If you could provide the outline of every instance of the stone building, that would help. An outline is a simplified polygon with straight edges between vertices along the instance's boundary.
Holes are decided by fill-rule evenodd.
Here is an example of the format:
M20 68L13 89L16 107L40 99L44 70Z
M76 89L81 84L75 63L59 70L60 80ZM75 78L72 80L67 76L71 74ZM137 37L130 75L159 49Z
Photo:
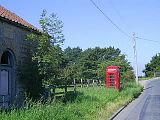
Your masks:
M15 100L17 98L21 95L23 90L18 78L17 73L17 71L18 65L22 64L26 57L29 57L27 56L26 55L27 46L27 42L25 39L27 34L32 32L37 33L38 33L38 31L35 27L24 20L15 14L5 8L1 6L0 7L0 106L8 106L12 104Z

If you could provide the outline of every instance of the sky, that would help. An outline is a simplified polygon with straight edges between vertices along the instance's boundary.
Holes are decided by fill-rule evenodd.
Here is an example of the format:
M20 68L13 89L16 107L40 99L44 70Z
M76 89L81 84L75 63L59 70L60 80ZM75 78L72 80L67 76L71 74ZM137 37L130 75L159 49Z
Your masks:
M107 47L111 46L119 49L123 52L121 53L126 55L128 60L133 67L134 61L133 42L132 35L135 31L136 36L157 41L159 42L153 42L144 40L136 39L137 45L138 74L143 75L142 71L145 67L145 64L147 64L155 54L159 53L160 49L160 16L159 14L160 10L160 0L93 0L101 9L115 24L129 35L132 37L130 38L127 37L115 28L93 5L90 0L0 0L0 5L8 9L24 19L36 27L40 29L39 20L40 16L44 8L50 13L56 13L60 20L62 20L64 24L63 33L65 37L65 41L63 47L64 48L68 47L68 46L72 47L76 47L78 46L84 50L88 48L93 48L97 46L102 47Z

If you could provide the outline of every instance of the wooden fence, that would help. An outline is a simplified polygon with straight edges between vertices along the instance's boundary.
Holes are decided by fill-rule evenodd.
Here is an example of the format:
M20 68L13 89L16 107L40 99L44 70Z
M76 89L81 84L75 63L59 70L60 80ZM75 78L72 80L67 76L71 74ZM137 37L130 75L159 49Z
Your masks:
M76 88L79 87L83 88L84 87L91 87L104 86L105 84L101 82L103 81L97 80L82 80L82 79L79 81L73 80L72 84L68 85L67 84L63 85L61 85L53 86L52 89L51 93L53 97L54 96L55 97L60 95L64 95L68 92L71 91L75 93L76 92ZM57 92L56 90L58 90L56 89L61 90Z

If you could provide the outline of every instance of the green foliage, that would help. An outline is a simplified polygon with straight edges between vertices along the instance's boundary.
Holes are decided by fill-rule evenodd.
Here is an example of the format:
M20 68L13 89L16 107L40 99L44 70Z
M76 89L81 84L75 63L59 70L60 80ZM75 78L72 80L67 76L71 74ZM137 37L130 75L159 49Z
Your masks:
M82 52L82 51L83 50L78 47L74 48L68 47L64 50L64 55L65 55L69 65L71 64L75 64L78 60L79 59Z
M52 43L53 45L63 43L64 39L65 41L64 37L63 32L62 34L63 30L63 23L62 21L58 19L57 15L54 13L52 13L52 14L48 16L47 13L46 9L45 11L44 9L41 15L40 21L39 22L42 28L42 32L45 34L48 34L49 39L49 43Z
M40 97L40 93L42 92L42 82L38 72L38 69L36 65L37 65L36 61L32 61L30 52L28 50L28 55L26 55L31 57L27 57L23 63L24 64L19 65L19 74L20 80L19 82L23 85L28 97L33 98L31 99L36 99Z
M115 47L102 48L98 47L94 48L90 48L83 51L78 47L76 48L72 48L68 47L68 48L64 50L65 56L67 56L68 62L66 68L70 74L70 77L65 78L67 79L71 79L76 78L77 80L84 79L96 79L105 80L105 75L106 67L111 65L115 65L120 66L121 70L121 79L124 83L134 79L134 74L132 71L132 67L131 67L129 62L125 59L125 55L121 54L121 51L118 49L113 48ZM71 68L73 69L70 69Z
M28 43L28 56L30 56L30 58L26 59L20 69L21 71L20 75L21 77L21 81L25 87L28 95L32 97L33 97L37 96L33 92L33 91L40 94L40 92L39 87L36 91L36 83L37 86L46 87L55 84L60 81L57 80L61 80L63 68L65 67L65 61L66 61L64 57L63 52L60 46L63 42L64 40L64 36L62 33L63 24L62 21L60 21L56 15L57 14L52 14L49 16L47 16L47 12L44 10L42 14L39 22L42 28L42 31L38 34L28 34L26 39ZM38 85L37 82L38 84L37 80L40 83ZM31 84L34 83L35 83L35 84Z
M72 48L68 47L63 52L60 46L63 42L64 40L64 36L62 33L63 23L58 18L55 14L50 14L52 15L48 16L46 11L44 10L39 21L42 28L42 30L41 35L31 34L27 35L27 40L30 41L30 47L29 51L30 55L32 58L31 62L32 68L34 68L35 69L33 73L36 72L35 74L35 78L36 80L40 80L43 87L47 87L59 84L70 83L75 79L78 80L83 79L87 80L88 79L105 80L105 71L107 66L112 65L116 65L120 66L122 71L123 71L121 75L123 81L128 82L128 81L133 79L134 75L132 71L132 67L131 67L129 62L125 59L125 55L122 55L120 49L116 49L113 47L103 48L97 47L93 48L89 48L83 51L80 47ZM30 69L29 66L24 66L26 75L22 75L24 80L24 81L29 80L29 81L23 83L29 83L31 80L30 76L26 72ZM32 65L33 61L34 65Z
M61 70L63 67L63 62L65 62L62 51L60 47L60 44L64 41L64 37L62 33L62 31L63 23L59 20L55 14L51 14L48 18L47 13L44 9L40 19L40 24L42 28L42 35L37 36L29 35L28 40L34 41L37 47L31 47L33 48L32 53L33 56L32 59L37 61L38 65L37 63L39 73L42 77L42 81L44 85L50 85L54 84L57 79L61 74ZM34 37L29 37L32 36Z
M76 78L81 78L79 73L79 69L80 65L79 67L77 63L79 61L81 53L82 53L82 49L78 48L80 47L72 48L69 47L67 48L63 51L65 58L66 62L66 66L63 70L63 75L64 79L68 82L68 84L74 81L72 80Z
M66 104L59 102L48 104L43 104L39 102L37 103L33 103L29 108L18 110L14 110L10 112L6 113L7 112L2 112L0 115L0 119L3 120L97 120L97 119L101 120L105 120L109 118L112 114L122 106L126 104L130 101L136 97L141 93L142 87L138 86L134 83L128 83L125 88L120 92L118 92L113 89L107 89L104 87L79 88L77 94L77 98L75 99L74 97L74 101L66 103Z
M120 67L120 72L121 82L124 83L131 81L134 79L134 73L132 71L132 67L131 67L129 62L126 61L128 60L126 60L124 55L122 55L118 56L115 60L109 61L105 61L100 63L99 66L98 71L97 69L98 73L98 74L101 79L105 79L106 75L105 76L106 67L111 65L115 65Z
M145 70L142 71L144 72L146 77L153 77L155 72L160 72L160 54L156 54L156 55L152 57L151 61L147 64L145 66Z

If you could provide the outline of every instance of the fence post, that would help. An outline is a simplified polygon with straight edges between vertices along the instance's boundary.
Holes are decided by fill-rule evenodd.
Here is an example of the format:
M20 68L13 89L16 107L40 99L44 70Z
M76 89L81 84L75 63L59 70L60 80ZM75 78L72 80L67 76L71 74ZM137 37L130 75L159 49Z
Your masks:
M81 89L83 86L83 80L81 78Z
M96 86L100 85L99 84L99 81L97 79L96 81Z
M65 95L67 92L67 82L65 85Z
M74 78L74 93L76 93L76 82Z
M101 87L101 85L102 81L100 80L99 82Z
M51 92L51 86L49 85L47 89L48 89L48 99L50 103L52 99Z
M52 90L53 94L53 99L55 102L56 98L55 92L56 86L53 86L53 92Z
M94 82L96 81L92 80L92 85L94 88Z
M87 87L89 87L89 80L87 78Z

